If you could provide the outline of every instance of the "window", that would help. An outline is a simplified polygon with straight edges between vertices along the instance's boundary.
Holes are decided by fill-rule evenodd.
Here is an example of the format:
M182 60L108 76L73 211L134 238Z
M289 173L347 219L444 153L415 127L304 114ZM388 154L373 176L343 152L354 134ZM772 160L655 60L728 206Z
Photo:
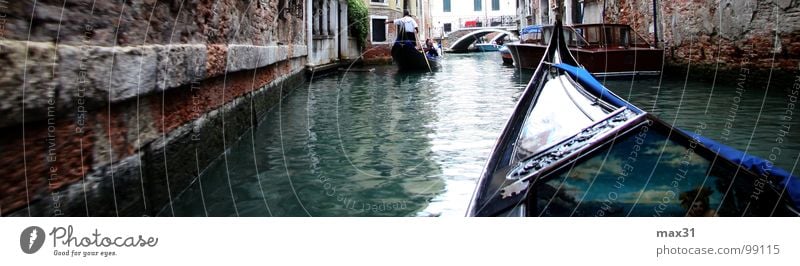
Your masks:
M539 11L541 15L541 20L538 24L550 24L549 11L550 9L549 0L540 0L539 2L540 4Z
M388 17L382 16L371 16L370 32L371 42L374 43L384 43L388 41L387 33L388 31L388 25L384 23L386 23Z
M380 5L384 6L388 5L387 0L370 0L370 3L374 5Z
M601 37L600 28L598 27L585 27L587 28L583 28L584 32L584 37L589 44L590 45L599 45L601 42Z
M492 0L492 10L496 11L499 10L500 10L500 1L498 0Z
M482 0L474 0L474 11L482 11Z
M452 24L450 23L445 23L443 24L444 32L448 33L452 31Z
M620 34L619 38L620 46L625 46L625 47L629 46L629 30L626 28L620 28Z
M451 12L451 0L443 0L443 12Z
M613 29L609 27L605 27L604 30L605 47L611 47L614 45L615 45L613 40Z

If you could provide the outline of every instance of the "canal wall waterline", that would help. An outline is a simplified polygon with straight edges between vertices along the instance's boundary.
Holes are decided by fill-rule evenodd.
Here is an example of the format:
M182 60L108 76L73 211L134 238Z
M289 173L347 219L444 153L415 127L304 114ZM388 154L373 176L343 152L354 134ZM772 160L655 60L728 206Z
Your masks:
M81 1L69 4L25 1L11 2L1 10L5 18L0 45L0 145L0 216L134 216L153 215L169 205L170 199L187 187L210 161L222 154L227 143L234 142L287 94L303 82L310 55L304 26L309 19L303 2L285 1L263 1L246 4L210 1L166 2L141 0L123 2Z
M181 86L172 90L149 94L130 101L123 101L85 113L56 119L49 125L48 119L5 128L5 133L25 131L25 137L19 134L3 140L2 161L25 166L27 173L21 171L3 177L13 180L27 181L28 192L3 193L3 215L42 216L61 215L94 216L128 216L151 215L170 203L170 198L187 187L207 164L224 152L225 144L233 143L284 96L304 82L306 57L299 57L256 69L229 73L225 75ZM9 214L15 205L24 207ZM86 122L86 128L74 126ZM24 189L26 183L16 184Z

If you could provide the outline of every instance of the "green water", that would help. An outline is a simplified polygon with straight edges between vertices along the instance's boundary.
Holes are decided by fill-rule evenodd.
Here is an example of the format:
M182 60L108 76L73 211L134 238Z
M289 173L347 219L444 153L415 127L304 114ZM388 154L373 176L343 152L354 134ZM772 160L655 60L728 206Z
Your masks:
M175 216L413 216L422 215L463 216L477 178L496 139L532 73L501 65L497 53L480 54L448 55L441 69L435 73L397 73L393 66L376 66L373 72L344 72L316 78L293 91L261 121L260 125L244 135L238 143L228 143L229 151L212 164L191 187L173 200ZM606 82L610 89L647 110L651 110L669 122L692 127L698 120L708 123L710 138L722 134L736 88L717 86L709 102L709 84L696 82L684 83L683 77L639 81L619 80ZM779 116L787 102L784 89L772 89L764 96L764 89L747 89L741 99L733 127L723 142L762 156L768 156L774 144L774 135L781 125ZM790 133L775 163L790 170L800 150L795 133ZM762 100L766 103L756 124ZM166 208L162 215L172 215Z

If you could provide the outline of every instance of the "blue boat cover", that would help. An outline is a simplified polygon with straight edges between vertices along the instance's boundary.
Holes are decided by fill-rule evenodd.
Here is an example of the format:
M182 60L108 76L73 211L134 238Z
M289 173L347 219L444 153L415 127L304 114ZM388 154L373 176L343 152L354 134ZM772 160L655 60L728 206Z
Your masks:
M611 93L596 79L587 71L585 69L565 64L560 63L553 66L561 69L568 73L577 81L582 84L584 88L602 100L619 107L624 106L638 114L642 113L642 110Z
M705 137L684 130L678 129L691 137L696 139L707 148L717 153L722 157L760 176L768 176L778 183L779 187L775 188L779 191L783 191L784 187L796 210L800 207L800 180L795 176L783 169L775 166L770 161L754 156L748 154ZM625 106L640 113L642 112L640 109L611 93L585 69L565 64L555 64L554 66L567 72L588 90L602 99L617 106Z
M707 148L717 152L720 156L733 162L748 170L760 176L768 176L773 178L773 180L778 182L777 190L782 192L785 187L786 192L793 203L795 208L800 208L800 180L795 176L783 169L775 166L772 162L759 157L753 156L731 147L725 145L708 138L684 130L680 130L684 133L696 139Z
M532 33L536 33L541 32L541 29L542 27L538 25L533 25L535 26L530 26L526 27L521 30L520 31L520 35L522 35Z

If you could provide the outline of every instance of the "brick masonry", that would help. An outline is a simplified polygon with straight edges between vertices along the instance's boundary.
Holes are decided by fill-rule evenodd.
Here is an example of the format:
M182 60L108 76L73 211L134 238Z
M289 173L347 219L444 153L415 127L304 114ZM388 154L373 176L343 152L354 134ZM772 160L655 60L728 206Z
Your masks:
M0 97L0 216L130 216L153 215L169 207L170 199L185 189L197 176L197 169L202 169L222 152L226 142L233 142L280 99L304 80L303 71L307 61L302 1L253 1L250 7L240 1L157 1L153 0L97 1L93 10L90 0L67 1L62 15L62 1L25 1L13 1L3 12L8 14L0 40Z
M391 43L396 39L397 33L397 27L392 24L388 25L387 39L387 43L377 43L373 44L368 36L368 41L362 54L362 61L366 64L388 64L392 62L391 53ZM396 19L401 18L403 14L401 10L394 8L371 5L369 8L369 12L371 16L387 16L389 21Z
M734 83L741 68L751 72L749 83L763 87L769 75L769 69L773 69L772 84L790 86L792 74L797 70L800 63L800 2L787 0L685 0L663 1L659 2L659 15L658 19L659 37L665 49L668 72L685 72L690 65L693 78L710 79L718 73L717 80L721 82L730 81ZM616 0L608 2L605 19L606 23L623 23L631 25L638 33L652 40L653 13L651 1Z

